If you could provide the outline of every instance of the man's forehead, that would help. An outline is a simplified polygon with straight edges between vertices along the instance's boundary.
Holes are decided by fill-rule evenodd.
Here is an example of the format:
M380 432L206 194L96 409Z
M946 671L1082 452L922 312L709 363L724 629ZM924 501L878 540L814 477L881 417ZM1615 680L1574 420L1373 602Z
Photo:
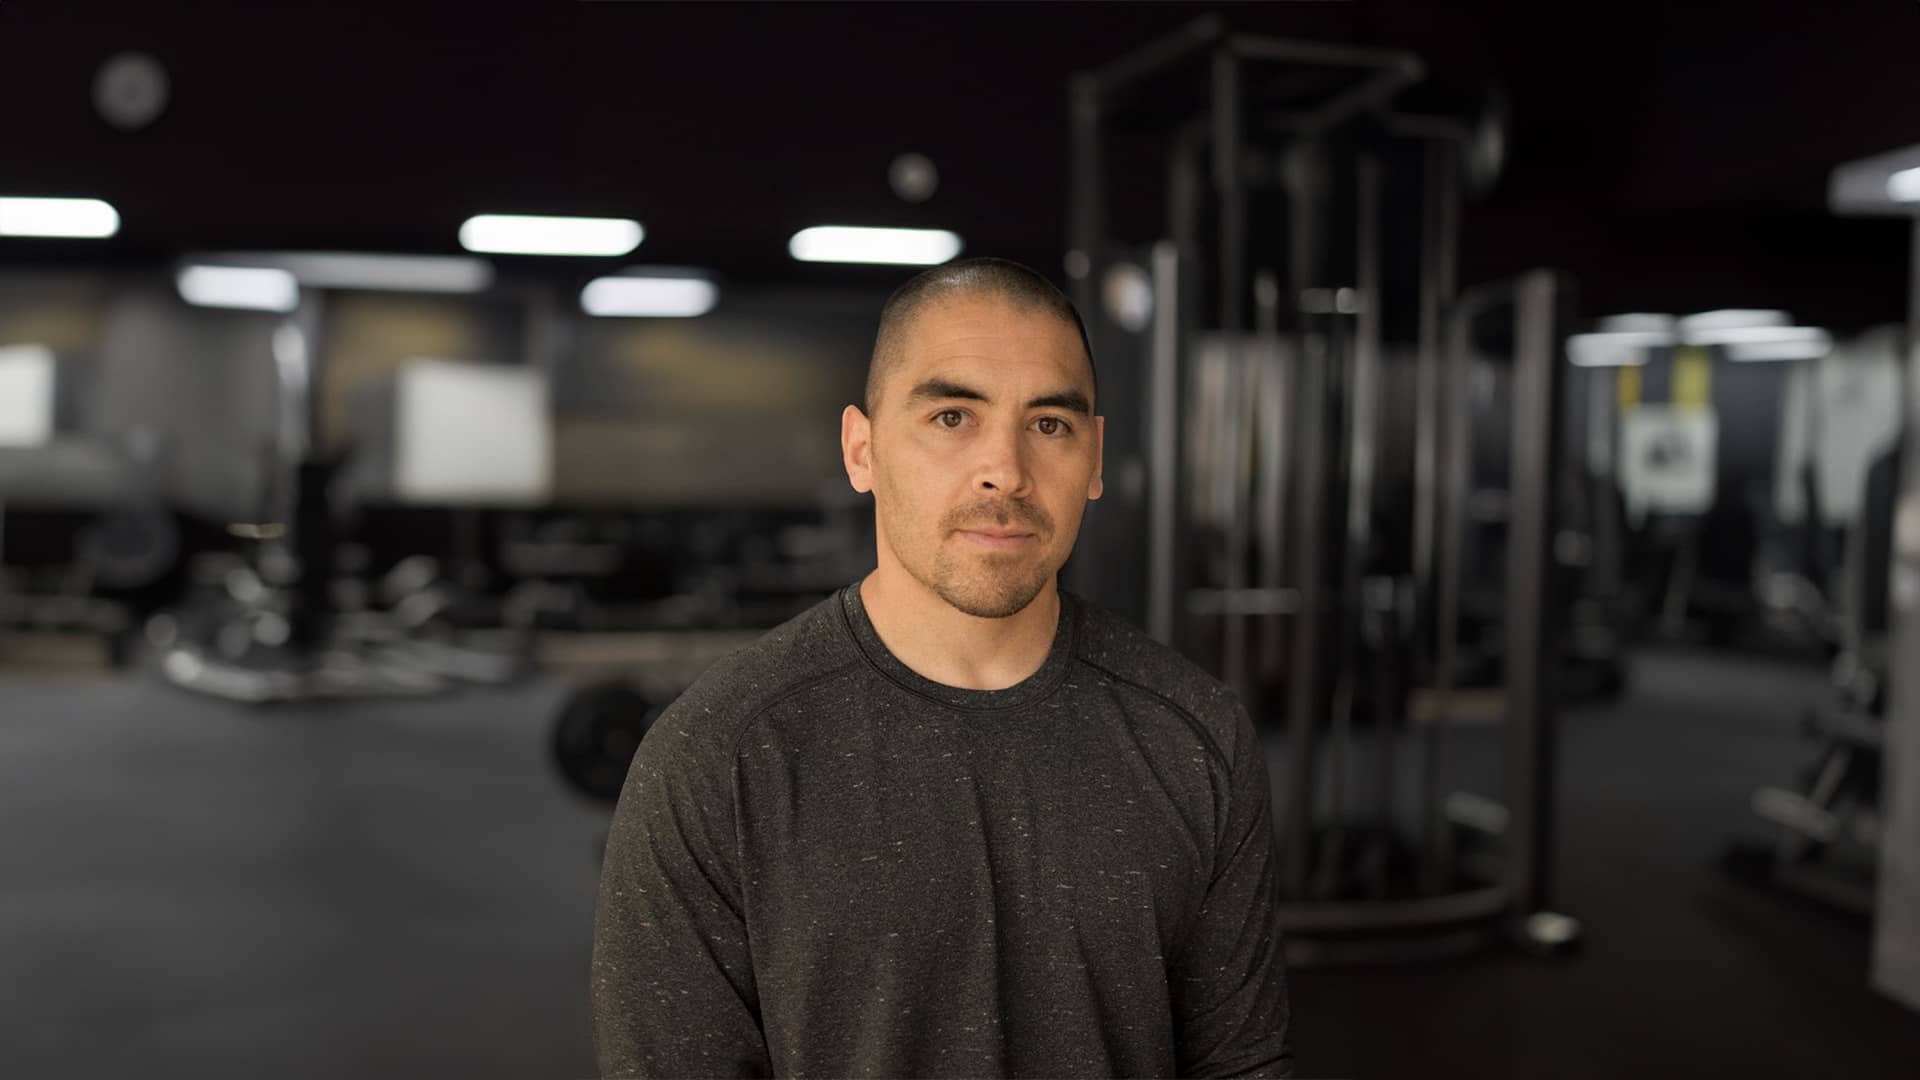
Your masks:
M950 301L919 313L909 328L903 351L909 366L917 368L928 365L971 360L995 362L1047 362L1063 366L1082 366L1083 348L1077 331L1054 313L1042 309L1022 310L1002 300L997 303L974 301Z
M1011 332L961 332L928 335L910 344L911 350L920 354L1001 356L1011 352L1024 356L1055 353L1076 358L1080 352L1077 336L1063 337L1057 334L1026 331Z
M1045 383L1048 389L1072 387L1092 392L1091 370L1082 358L1077 338L1068 349L1047 339L1000 336L957 336L908 350L895 375L902 383L910 386L930 379L966 385L985 392L998 383L1004 388L1033 388Z
M907 327L909 339L926 342L955 339L1027 339L1052 341L1063 336L1077 340L1078 332L1057 314L1041 307L1017 304L1006 298L995 296L951 297L928 303L914 314Z

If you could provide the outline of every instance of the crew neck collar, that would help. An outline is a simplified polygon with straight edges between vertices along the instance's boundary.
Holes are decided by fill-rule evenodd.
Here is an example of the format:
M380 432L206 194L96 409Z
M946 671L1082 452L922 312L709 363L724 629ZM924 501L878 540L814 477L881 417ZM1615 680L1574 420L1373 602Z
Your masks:
M1021 682L997 691L954 687L926 678L900 661L882 642L869 617L860 594L860 583L856 581L840 590L840 607L849 631L867 662L886 678L913 693L951 708L973 711L1005 710L1031 704L1048 694L1059 684L1069 667L1080 614L1079 603L1066 590L1059 590L1059 618L1050 652L1040 668Z

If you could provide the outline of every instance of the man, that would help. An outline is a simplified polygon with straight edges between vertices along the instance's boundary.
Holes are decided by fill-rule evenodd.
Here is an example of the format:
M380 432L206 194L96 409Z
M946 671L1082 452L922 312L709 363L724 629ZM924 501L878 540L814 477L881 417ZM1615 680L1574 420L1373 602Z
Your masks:
M1006 260L976 259L939 266L906 283L885 305L862 408L842 414L843 461L854 489L875 495L878 566L871 574L715 666L654 722L635 758L611 828L596 923L592 992L597 1054L606 1075L919 1076L1290 1075L1292 1064L1266 765L1247 714L1222 685L1176 654L1055 585L1088 501L1101 495L1103 419L1095 414L1092 357L1073 305L1039 274Z

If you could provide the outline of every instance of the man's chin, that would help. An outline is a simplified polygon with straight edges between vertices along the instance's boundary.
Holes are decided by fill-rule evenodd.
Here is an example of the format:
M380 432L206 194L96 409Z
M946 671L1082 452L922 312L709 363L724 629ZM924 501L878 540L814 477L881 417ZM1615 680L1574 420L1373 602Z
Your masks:
M947 602L957 610L974 617L988 619L1005 619L1016 615L1025 610L1030 604L1031 600L1016 607L1006 603L998 604L980 604L967 601L961 598L947 597Z
M1037 599L1044 589L1046 579L1043 575L1035 581L1016 584L1004 583L984 587L956 584L949 584L937 590L940 596L951 606L967 614L983 618L1008 618L1023 611Z

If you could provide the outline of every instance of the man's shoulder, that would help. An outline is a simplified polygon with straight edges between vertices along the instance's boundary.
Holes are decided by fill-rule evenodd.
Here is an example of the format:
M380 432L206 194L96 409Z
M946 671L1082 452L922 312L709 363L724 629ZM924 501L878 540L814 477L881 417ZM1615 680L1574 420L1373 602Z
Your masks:
M1162 699L1210 726L1231 723L1241 703L1231 688L1190 659L1114 613L1075 595L1074 599L1083 614L1083 630L1074 649L1079 660L1110 678Z
M1127 688L1160 705L1167 715L1177 717L1229 775L1260 744L1251 717L1234 691L1228 685L1185 656L1119 616L1075 596L1082 613L1082 631L1076 642L1077 659L1112 684Z
M728 743L761 712L782 699L833 678L859 659L845 626L840 591L836 592L709 666L669 707L668 712L688 734L708 743Z

